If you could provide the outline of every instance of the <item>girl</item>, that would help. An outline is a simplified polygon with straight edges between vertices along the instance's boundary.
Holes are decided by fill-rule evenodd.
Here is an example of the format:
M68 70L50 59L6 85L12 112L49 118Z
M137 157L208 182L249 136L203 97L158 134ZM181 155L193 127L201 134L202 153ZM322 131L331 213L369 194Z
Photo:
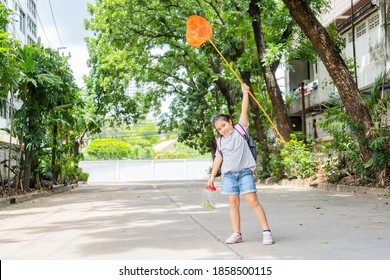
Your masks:
M256 164L246 141L239 132L235 130L230 116L222 114L213 118L212 122L219 135L221 135L221 148L222 154L217 150L208 184L213 185L217 172L221 166L222 179L221 184L221 194L226 195L229 203L229 212L233 229L233 233L226 241L227 244L231 244L238 243L243 241L241 233L240 222L240 194L244 197L246 201L251 208L263 230L263 244L268 245L273 244L272 236L265 213L257 197L255 180L253 174ZM249 122L248 115L249 98L248 93L249 88L246 84L242 84L242 90L243 94L242 107L239 123L248 131Z

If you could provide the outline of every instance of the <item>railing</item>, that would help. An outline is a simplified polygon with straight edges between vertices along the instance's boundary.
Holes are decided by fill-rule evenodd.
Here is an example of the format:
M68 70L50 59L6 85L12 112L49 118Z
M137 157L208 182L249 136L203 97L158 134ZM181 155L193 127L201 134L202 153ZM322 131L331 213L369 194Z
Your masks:
M339 101L340 98L338 94L339 93L331 92L317 90L315 90L310 93L304 95L305 101L305 106L307 111L314 111L316 106L326 105L326 103L331 103ZM289 110L290 115L295 115L301 112L302 110L302 98L303 97L299 96L291 103Z

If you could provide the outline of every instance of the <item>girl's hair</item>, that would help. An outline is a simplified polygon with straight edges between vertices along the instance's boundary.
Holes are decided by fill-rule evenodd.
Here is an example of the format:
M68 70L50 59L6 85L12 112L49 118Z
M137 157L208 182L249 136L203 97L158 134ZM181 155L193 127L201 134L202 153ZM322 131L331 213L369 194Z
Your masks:
M211 124L212 122L214 129L215 127L215 122L221 119L228 122L231 121L232 121L232 117L228 115L224 114L218 114L220 115L216 115L211 121Z
M215 122L221 119L226 120L224 121L229 122L231 120L231 116L226 114L218 114L220 115L215 115L217 116L213 117L212 122L213 126L215 126Z

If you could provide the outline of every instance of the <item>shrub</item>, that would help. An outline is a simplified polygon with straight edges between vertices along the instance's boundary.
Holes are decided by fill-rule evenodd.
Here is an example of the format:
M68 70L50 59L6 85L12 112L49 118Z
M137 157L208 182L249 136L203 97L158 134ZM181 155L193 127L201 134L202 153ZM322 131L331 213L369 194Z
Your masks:
M87 182L89 177L89 173L85 172L82 172L79 176L79 178L78 176L79 181Z
M308 149L306 145L303 141L298 140L296 134L292 134L291 139L284 147L281 151L282 163L283 163L285 175L290 179L295 178L307 178L313 175L315 170L316 164L314 160L313 155Z
M87 149L88 155L96 159L114 160L128 158L130 151L129 145L125 142L121 140L108 138L103 138L101 139L96 139L92 140Z
M287 142L281 150L271 155L270 166L273 178L278 180L285 177L289 179L298 178L307 178L315 174L315 170L317 165L312 153L309 149L311 142L309 145L305 144L303 140L299 140L300 135L293 133L289 142Z
M270 164L271 178L275 180L276 181L282 179L284 176L284 170L283 161L282 157L279 152L275 152L277 153L272 153L270 156Z

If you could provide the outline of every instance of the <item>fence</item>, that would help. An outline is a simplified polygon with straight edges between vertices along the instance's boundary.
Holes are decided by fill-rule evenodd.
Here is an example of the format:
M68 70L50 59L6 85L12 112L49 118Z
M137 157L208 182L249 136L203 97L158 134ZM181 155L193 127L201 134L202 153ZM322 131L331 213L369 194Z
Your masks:
M211 167L212 163L210 159L175 159L173 160L120 160L98 161L83 161L78 164L84 170L82 171L89 173L88 182L122 182L145 181L165 181L188 180L207 180L210 166Z

